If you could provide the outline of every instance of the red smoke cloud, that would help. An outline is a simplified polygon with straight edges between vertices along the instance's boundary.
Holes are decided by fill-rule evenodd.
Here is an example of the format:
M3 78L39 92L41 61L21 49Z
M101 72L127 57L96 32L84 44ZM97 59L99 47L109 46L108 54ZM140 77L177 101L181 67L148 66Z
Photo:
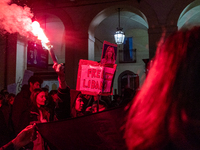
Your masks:
M20 34L24 36L28 36L30 31L31 31L31 26L32 22L31 18L33 17L33 13L31 13L30 8L26 6L24 7L19 6L15 4L11 4L11 0L0 0L0 28L5 30L10 33L14 33L18 32Z

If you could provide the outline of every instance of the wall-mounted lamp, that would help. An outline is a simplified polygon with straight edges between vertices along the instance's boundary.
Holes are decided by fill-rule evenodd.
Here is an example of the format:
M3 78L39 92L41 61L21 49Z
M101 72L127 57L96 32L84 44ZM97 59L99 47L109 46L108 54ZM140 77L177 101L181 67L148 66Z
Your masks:
M114 36L115 40L115 43L118 44L118 45L123 43L124 41L125 35L123 31L121 30L124 29L120 27L120 8L118 8L118 15L119 27L118 25L117 30Z

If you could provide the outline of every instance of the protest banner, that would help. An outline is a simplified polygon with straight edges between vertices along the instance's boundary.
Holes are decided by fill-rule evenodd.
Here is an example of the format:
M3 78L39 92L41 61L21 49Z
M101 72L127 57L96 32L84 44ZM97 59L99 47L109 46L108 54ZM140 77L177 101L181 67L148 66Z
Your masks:
M77 79L77 83L76 90L78 90L82 92L83 94L94 95L112 95L112 92L113 80L116 68L117 65L115 64L103 65L97 62L88 60L82 60L82 58L79 62L78 74Z
M117 56L117 44L114 44L107 41L104 41L102 51L101 60L101 64L115 64Z

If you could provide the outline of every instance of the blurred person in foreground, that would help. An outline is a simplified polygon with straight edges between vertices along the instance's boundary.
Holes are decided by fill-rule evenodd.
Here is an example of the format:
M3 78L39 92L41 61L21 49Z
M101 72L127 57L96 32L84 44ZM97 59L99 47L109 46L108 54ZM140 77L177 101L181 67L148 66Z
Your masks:
M162 38L157 49L156 55L152 66L144 84L140 92L136 96L133 103L130 105L125 128L125 137L128 149L141 150L145 150L149 149L156 150L195 150L200 149L200 79L199 81L200 73L200 27L195 27L190 30L181 30L174 33L168 37L165 41Z

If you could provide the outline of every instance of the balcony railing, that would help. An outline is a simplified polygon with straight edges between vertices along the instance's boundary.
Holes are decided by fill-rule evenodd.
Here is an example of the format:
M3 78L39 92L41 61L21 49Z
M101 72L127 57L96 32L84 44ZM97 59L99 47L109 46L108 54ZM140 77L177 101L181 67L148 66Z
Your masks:
M130 50L119 50L119 63L136 63L136 49L132 49Z

